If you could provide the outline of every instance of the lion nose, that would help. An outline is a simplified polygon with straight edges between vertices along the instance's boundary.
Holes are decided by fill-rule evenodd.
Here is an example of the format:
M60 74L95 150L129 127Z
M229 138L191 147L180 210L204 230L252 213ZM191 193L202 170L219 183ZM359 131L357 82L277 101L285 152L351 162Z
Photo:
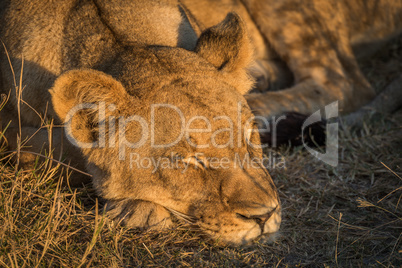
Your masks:
M254 220L260 227L261 229L261 233L264 233L264 228L265 224L271 217L275 212L277 210L278 206L276 207L270 211L264 214L260 215L256 215L246 216L239 214L238 215L242 217L242 218Z
M271 217L275 212L277 208L276 206L275 208L267 213L260 215L254 215L250 217L252 219L260 226L262 234L263 232L264 234L264 228L265 224Z

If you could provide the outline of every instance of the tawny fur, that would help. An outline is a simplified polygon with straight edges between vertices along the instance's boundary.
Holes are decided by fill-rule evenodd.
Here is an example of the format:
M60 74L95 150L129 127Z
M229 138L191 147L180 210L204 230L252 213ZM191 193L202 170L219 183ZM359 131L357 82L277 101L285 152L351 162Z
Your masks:
M252 50L244 23L238 15L230 14L219 24L205 31L198 39L183 10L176 1L85 1L71 0L50 2L36 1L4 1L1 6L1 38L7 51L1 54L1 93L10 95L10 100L1 112L3 127L11 120L9 128L5 133L10 145L15 145L15 133L19 133L18 104L13 75L7 59L8 54L17 82L21 78L23 87L21 107L22 139L33 134L32 130L51 120L56 124L67 123L66 133L74 138L72 142L81 146L78 153L69 149L76 148L66 139L59 128L54 128L53 143L57 147L53 155L63 153L62 157L78 165L85 162L87 171L92 175L92 182L99 195L106 199L109 215L121 220L131 227L150 228L162 228L170 225L172 213L182 219L194 223L212 238L227 244L239 245L247 243L264 233L274 233L279 229L281 212L278 194L270 176L263 167L239 167L235 157L262 159L261 149L247 144L246 138L258 146L259 138L257 131L247 136L246 121L251 121L253 116L243 95L252 87L252 81L247 73L252 57ZM151 144L168 144L180 134L181 117L173 110L160 108L156 114L153 128L148 132L140 123L151 127L152 104L170 104L181 110L187 122L196 116L201 116L213 123L210 132L193 132L172 146L163 148ZM163 157L178 165L172 167L136 166L135 157L158 160ZM48 136L46 129L40 129L28 142L32 150L39 150ZM228 160L230 168L213 168L210 157ZM96 105L86 109L81 109L69 119L69 112L79 104ZM213 138L223 148L196 146L211 143L212 133L221 133ZM233 124L235 144L224 131L230 126L228 121L227 117ZM193 129L205 129L205 122L196 119L189 127ZM124 140L132 144L140 141L146 137L142 146L120 146ZM101 105L104 105L104 121L100 121ZM127 121L132 115L144 121ZM108 127L102 132L102 123ZM96 145L92 148L86 148L91 143ZM114 119L117 123L109 128Z
M211 169L207 157L227 158L233 164L236 155L262 158L261 149L248 146L243 133L244 124L253 116L243 95L253 87L248 72L257 78L257 90L287 88L281 91L248 94L246 98L254 112L267 117L287 112L309 114L337 99L343 112L352 112L374 98L373 90L360 71L353 51L362 51L363 45L377 44L401 31L402 2L390 0L317 0L311 1L291 0L269 1L249 0L113 1L95 0L39 1L3 1L0 6L0 37L7 51L0 54L0 94L10 94L10 100L0 113L2 128L12 121L6 134L10 146L16 146L15 137L21 119L23 139L35 133L37 128L51 120L60 125L67 119L73 136L81 143L102 143L99 137L102 128L98 122L100 105L105 105L106 125L113 119L138 115L149 124L151 120L150 104L167 103L180 108L187 120L201 115L213 122L216 116L231 118L240 146L200 148L191 144L205 144L212 136L207 133L193 133L189 140L184 138L173 147L160 149L152 146L148 138L140 148L123 147L125 151L114 143L122 139L121 132L107 128L105 146L78 149L65 140L61 127L53 130L55 152L79 167L84 162L99 195L106 199L110 215L121 219L133 227L164 227L169 225L171 213L196 224L213 238L231 244L245 244L263 233L275 233L280 226L280 207L278 195L269 174L262 168L234 167L227 169ZM158 145L173 141L180 129L180 118L170 110L159 113L152 136ZM182 164L176 169L133 168L130 164L132 155L151 158L173 156ZM132 144L143 138L139 120L126 123L124 135ZM37 152L49 136L46 129L42 129L27 143ZM72 118L66 118L69 111L80 103L94 104L93 109L80 111ZM205 155L202 166L193 160L198 153ZM223 130L228 127L223 123L215 123L212 130ZM18 81L22 82L22 102L18 101ZM259 136L254 130L249 138L259 145ZM222 144L226 144L227 134L217 138ZM183 174L184 161L193 162ZM242 110L241 119L237 120L239 103ZM18 119L18 102L22 113ZM197 128L206 128L200 122ZM8 56L15 75L10 68Z
M263 94L253 93L246 96L249 104L256 114L266 117L270 117L289 112L297 112L305 115L309 115L335 101L339 101L340 112L344 114L355 111L375 98L374 91L359 69L357 60L369 56L389 40L402 32L402 1L388 0L315 0L311 1L291 0L268 1L254 0L205 0L201 1L181 0L196 21L201 29L215 25L228 12L234 11L239 13L246 22L251 38L255 45L255 63L251 70L252 74L258 78L257 90ZM398 97L390 100L392 106L402 106L402 98Z

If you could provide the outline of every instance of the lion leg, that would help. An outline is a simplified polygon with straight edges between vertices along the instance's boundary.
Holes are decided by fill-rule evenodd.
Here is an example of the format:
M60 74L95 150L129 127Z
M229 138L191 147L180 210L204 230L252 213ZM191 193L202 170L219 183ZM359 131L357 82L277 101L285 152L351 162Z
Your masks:
M159 205L152 202L140 200L134 200L124 199L126 200L112 201L108 200L106 207L108 211L108 215L115 220L119 221L125 225L130 228L151 229L163 229L172 226L171 214L163 207Z
M391 114L402 107L402 75L401 75L388 85L374 100L357 111L348 115L343 117L342 121L348 125L355 126L361 126L363 119L369 116L374 113Z
M295 86L279 92L267 92L263 94L251 94L246 97L252 109L262 116L269 117L287 112L297 112L308 115L338 99L340 110L345 113L354 111L370 101L375 95L373 90L360 71L349 42L348 28L340 11L337 18L329 18L332 10L337 10L337 3L333 1L333 6L325 4L308 5L302 1L289 0L273 2L268 6L264 1L252 0L243 1L258 27L273 48L287 64L294 76Z

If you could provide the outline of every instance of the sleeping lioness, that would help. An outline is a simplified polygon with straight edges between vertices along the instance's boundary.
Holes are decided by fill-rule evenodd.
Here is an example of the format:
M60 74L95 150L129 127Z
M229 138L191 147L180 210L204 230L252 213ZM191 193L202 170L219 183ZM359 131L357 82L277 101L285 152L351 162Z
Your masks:
M349 1L339 0L273 0L261 1L255 0L107 1L100 0L43 2L38 1L3 1L0 8L1 38L5 48L1 55L1 93L11 95L1 114L3 128L11 121L5 133L10 147L17 148L20 117L22 127L20 141L35 134L24 144L29 150L40 151L43 145L53 151L53 157L61 156L79 169L84 164L99 195L106 199L109 214L132 227L165 227L171 224L171 215L193 223L213 238L229 244L244 244L263 234L270 235L278 230L280 223L280 205L277 192L269 175L263 167L263 160L256 123L243 95L252 89L265 92L247 95L247 100L257 114L267 117L293 111L308 115L337 99L343 112L354 111L373 99L374 92L359 70L352 50L362 52L361 47L365 44L378 42L398 33L401 28L401 2L388 0ZM53 128L51 136L46 128L37 131L38 127L46 124L52 119L56 125L65 122L67 136L63 140L62 128ZM29 163L34 157L21 153L20 164ZM257 80L254 84L249 73ZM281 91L264 91L288 88Z
M223 243L236 245L245 244L265 233L269 237L279 230L281 210L278 194L271 178L263 166L263 156L252 113L243 95L254 85L246 71L251 62L252 50L244 24L237 14L229 14L224 21L204 31L198 39L183 10L176 1L108 1L80 0L36 1L2 1L0 8L1 41L5 44L1 54L1 94L9 95L8 103L1 112L1 121L9 146L16 149L21 126L20 167L36 159L26 151L52 151L52 157L64 160L81 169L83 162L99 195L105 199L109 214L130 227L151 228L170 227L172 215L196 225L213 239ZM65 138L60 127L49 128L51 120L56 127L65 121ZM71 183L80 184L76 175Z

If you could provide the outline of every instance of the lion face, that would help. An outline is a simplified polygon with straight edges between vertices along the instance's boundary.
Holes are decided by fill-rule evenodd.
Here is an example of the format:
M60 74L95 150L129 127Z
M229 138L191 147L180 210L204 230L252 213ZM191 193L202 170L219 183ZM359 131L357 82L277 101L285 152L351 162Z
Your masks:
M248 40L244 28L238 16L230 14L225 21L202 34L194 51L177 48L153 46L141 47L127 47L108 70L109 75L99 71L89 70L75 70L67 72L57 80L52 90L53 105L59 117L65 121L69 140L80 147L88 162L88 168L93 176L93 183L100 195L106 199L112 215L121 218L131 227L151 227L169 225L171 213L182 220L191 222L213 238L228 244L238 245L247 243L262 234L273 234L279 229L281 208L277 192L272 180L263 166L263 159L258 133L255 128L251 111L242 95L252 86L245 70L250 61Z

